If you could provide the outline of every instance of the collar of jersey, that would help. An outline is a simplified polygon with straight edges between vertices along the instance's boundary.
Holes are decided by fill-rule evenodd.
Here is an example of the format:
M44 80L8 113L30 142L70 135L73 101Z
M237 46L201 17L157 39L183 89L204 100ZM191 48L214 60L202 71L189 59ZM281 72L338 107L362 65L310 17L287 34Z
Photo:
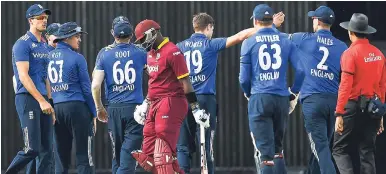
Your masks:
M191 37L202 37L206 38L206 35L205 35L201 33L193 33Z
M157 46L157 50L161 49L165 44L169 42L169 38L167 37Z
M27 35L29 35L32 41L35 42L39 42L35 36L36 35L34 35L29 31L27 31ZM43 41L42 39L41 41Z
M67 48L73 50L74 50L70 45L62 41L61 41L57 43L57 48L59 49L63 49Z
M261 28L263 29L259 29L258 32L258 33L265 32L272 32L276 31L272 28Z
M329 34L331 35L333 33L329 30L324 29L320 29L315 33Z
M351 46L354 46L358 44L369 44L369 40L367 39L358 39L358 40L352 43Z
M130 44L128 43L115 43L116 48L117 47L128 46Z

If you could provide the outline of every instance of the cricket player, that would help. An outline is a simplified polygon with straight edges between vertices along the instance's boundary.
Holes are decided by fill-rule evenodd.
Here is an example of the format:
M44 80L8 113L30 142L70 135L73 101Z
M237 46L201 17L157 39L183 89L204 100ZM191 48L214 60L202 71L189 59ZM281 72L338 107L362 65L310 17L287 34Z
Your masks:
M56 37L55 35L59 29L59 27L62 25L58 23L53 23L51 24L47 27L47 30L45 36L47 40L48 44L49 51L51 51L55 49L57 45L58 44L53 42Z
M42 33L46 30L48 16L52 13L50 10L44 8L39 4L34 4L28 8L26 15L30 28L28 32L17 40L12 49L12 57L13 69L15 76L14 80L15 84L15 103L21 126L23 134L24 144L24 149L18 153L9 166L5 173L16 173L26 166L31 161L38 157L38 162L36 165L36 173L49 173L51 168L52 152L52 137L53 127L52 125L53 119L51 115L54 111L48 99L51 98L51 94L47 87L48 83L47 79L43 76L43 72L47 65L48 50L47 45L42 37Z
M133 114L136 106L141 104L144 100L142 88L142 76L146 61L147 56L146 52L129 42L133 35L133 29L130 23L124 21L113 24L112 34L115 40L114 46L108 46L104 48L99 52L93 74L92 91L94 100L96 105L97 115L98 119L103 122L108 122L108 131L111 141L113 158L112 159L112 173L127 174L131 174L135 173L136 163L130 152L141 148L143 138L142 134L143 130L143 125L138 124L135 120ZM102 103L100 93L103 80L105 81L105 90L108 103L108 111L107 113Z
M57 45L56 49L49 54L48 75L50 81L56 116L57 118L55 126L55 138L57 151L59 158L56 167L56 173L68 173L69 166L71 162L71 152L73 139L75 140L76 152L76 164L78 173L87 174L94 173L94 167L92 156L92 140L96 130L96 112L94 103L91 92L91 85L86 61L84 57L77 52L81 41L80 37L82 33L87 34L74 22L67 22L60 26L54 41Z
M307 64L304 64L305 78L300 93L300 100L302 104L302 112L304 117L305 127L309 139L310 145L313 155L310 160L308 169L309 173L313 173L332 174L336 172L332 159L330 147L334 130L335 121L335 117L334 113L336 105L340 76L340 58L343 52L347 49L347 45L333 36L330 29L335 19L335 14L328 6L321 6L314 11L308 12L308 16L313 19L313 28L315 33L295 33L290 35L290 38L298 47L302 51L306 54Z
M193 28L195 32L191 37L177 44L180 50L183 52L190 76L189 77L193 87L197 95L198 102L202 108L209 112L210 116L210 128L205 130L206 153L208 169L210 174L214 173L214 161L213 148L212 146L216 129L217 115L216 111L217 107L216 100L216 75L218 52L241 42L253 34L257 31L255 28L246 29L228 38L216 38L212 39L214 28L214 21L212 17L205 13L199 13L193 17ZM181 169L185 171L185 173L190 173L190 165L191 155L195 150L195 138L200 136L200 131L196 131L196 124L192 116L188 116L187 117L182 124L177 147L177 156ZM190 111L188 115L192 114Z
M261 174L277 174L286 173L283 155L283 138L289 111L290 101L295 99L294 95L299 92L304 76L302 61L304 57L295 45L284 35L272 28L273 18L273 10L267 4L261 4L256 6L253 12L254 25L258 30L258 32L244 41L241 47L240 69L239 80L242 89L249 101L248 106L249 125L256 151L255 154L259 153L257 167L261 166ZM296 70L294 84L288 91L286 75L289 61Z
M349 38L353 42L348 49L342 54L341 61L341 67L342 71L341 82L339 86L338 97L335 114L336 118L333 151L333 156L337 164L340 174L349 174L354 173L352 161L352 157L349 153L349 149L353 146L359 147L355 153L359 154L360 160L360 173L365 174L376 173L374 153L375 155L375 142L377 134L383 129L383 114L378 115L373 113L372 108L369 108L371 101L379 97L380 103L385 103L386 81L386 59L382 52L376 47L369 43L368 35L376 32L377 30L369 25L368 17L360 13L354 13L349 21L340 23L340 26L348 31Z
M148 97L144 100L143 104L138 106L134 114L136 121L144 125L142 151L136 151L132 152L133 156L143 168L147 171L160 174L173 174L177 173L182 174L185 172L179 167L176 157L176 146L181 125L188 111L188 101L192 110L196 122L206 128L209 127L209 117L199 105L194 91L189 79L189 72L186 65L183 54L176 45L170 42L168 38L163 37L160 31L161 28L159 24L152 20L144 20L137 25L135 29L135 35L139 43L148 51L147 58L147 68L149 75L149 82ZM150 109L147 108L150 103Z

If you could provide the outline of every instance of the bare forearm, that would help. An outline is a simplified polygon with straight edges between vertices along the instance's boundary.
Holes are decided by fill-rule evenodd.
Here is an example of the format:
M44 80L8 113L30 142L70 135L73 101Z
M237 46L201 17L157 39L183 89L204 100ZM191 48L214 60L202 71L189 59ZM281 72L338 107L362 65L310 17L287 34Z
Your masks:
M93 85L92 90L92 94L94 102L96 106L96 109L98 110L102 108L103 108L103 104L101 100L101 89L100 85L99 87L94 87Z
M253 34L257 32L257 28L247 28L249 29L245 29L232 36L227 38L226 47L227 48L228 48L241 42L253 35Z
M45 101L45 99L40 93L37 89L35 85L29 75L19 75L20 80L23 85L26 89L39 103L43 101Z
M51 91L50 83L48 79L45 80L46 84L47 96L50 100L52 98Z

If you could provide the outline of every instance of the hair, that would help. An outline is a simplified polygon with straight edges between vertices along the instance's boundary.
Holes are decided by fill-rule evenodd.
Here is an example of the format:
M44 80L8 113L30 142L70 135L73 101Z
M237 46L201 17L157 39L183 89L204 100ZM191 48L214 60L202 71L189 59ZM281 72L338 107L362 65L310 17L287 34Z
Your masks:
M199 13L193 16L193 22L192 20L194 31L200 31L204 30L207 26L211 24L212 25L214 25L214 20L211 16L206 13Z
M270 26L273 24L273 20L268 20L270 19L266 20L258 21L259 24L265 27Z
M333 25L329 24L322 22L324 21L318 20L320 22L319 25L323 27L327 27L329 28Z
M130 41L133 35L131 33L130 35L118 37L115 37L117 41L118 40L120 42L124 42L128 41L126 42Z
M360 39L368 38L368 34L361 33L353 32L352 33L358 38L362 38Z

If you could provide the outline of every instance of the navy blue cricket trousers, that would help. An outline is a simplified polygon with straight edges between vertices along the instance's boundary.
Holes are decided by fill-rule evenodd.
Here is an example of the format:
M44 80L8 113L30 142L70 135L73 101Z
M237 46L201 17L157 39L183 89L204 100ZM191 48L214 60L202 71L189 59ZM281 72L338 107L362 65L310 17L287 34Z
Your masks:
M192 153L196 152L196 143L199 144L200 131L196 123L191 110L189 106L188 114L180 128L180 134L177 145L177 157L180 167L186 174L190 174ZM215 134L216 127L217 121L217 112L216 95L197 95L197 99L201 108L205 110L210 113L210 128L205 130L205 143L207 162L208 170L208 174L213 174L215 170L213 150L213 142Z
M283 153L283 140L284 134L286 127L289 110L289 96L281 96L273 94L254 94L249 97L248 107L249 125L252 137L256 152L258 161L256 166L258 171L260 166L261 174L286 174L286 169L284 159L282 155ZM268 165L263 161L270 162ZM275 164L272 166L271 161Z
M112 152L112 174L131 174L135 173L136 167L136 160L132 157L131 152L135 150L141 149L143 138L143 126L137 123L134 118L134 114L135 108L137 104L130 104L119 103L115 104L109 104L108 109L108 131L111 142Z
M24 150L18 152L18 153L11 163L6 172L11 174L16 173L24 168L25 166L36 158L36 174L46 174L50 173L51 169L52 161L52 131L53 133L52 117L51 115L47 115L42 112L39 104L30 94L26 93L21 94L17 94L15 98L15 103L23 134L24 144ZM48 99L45 95L46 100L48 101Z
M309 173L316 174L320 173L323 174L335 174L336 172L332 159L330 144L331 144L332 138L334 132L335 120L334 112L336 107L337 99L337 95L331 94L313 94L308 96L301 100L304 119L305 128L309 139L312 155L308 168Z
M92 156L93 142L93 118L90 111L85 102L77 101L69 101L55 104L56 121L55 126L55 134L56 148L59 159L55 158L55 173L60 174L67 174L71 163L71 152L72 148L73 140L75 140L76 156L76 161L77 173L82 174L90 174L94 173L94 165Z

